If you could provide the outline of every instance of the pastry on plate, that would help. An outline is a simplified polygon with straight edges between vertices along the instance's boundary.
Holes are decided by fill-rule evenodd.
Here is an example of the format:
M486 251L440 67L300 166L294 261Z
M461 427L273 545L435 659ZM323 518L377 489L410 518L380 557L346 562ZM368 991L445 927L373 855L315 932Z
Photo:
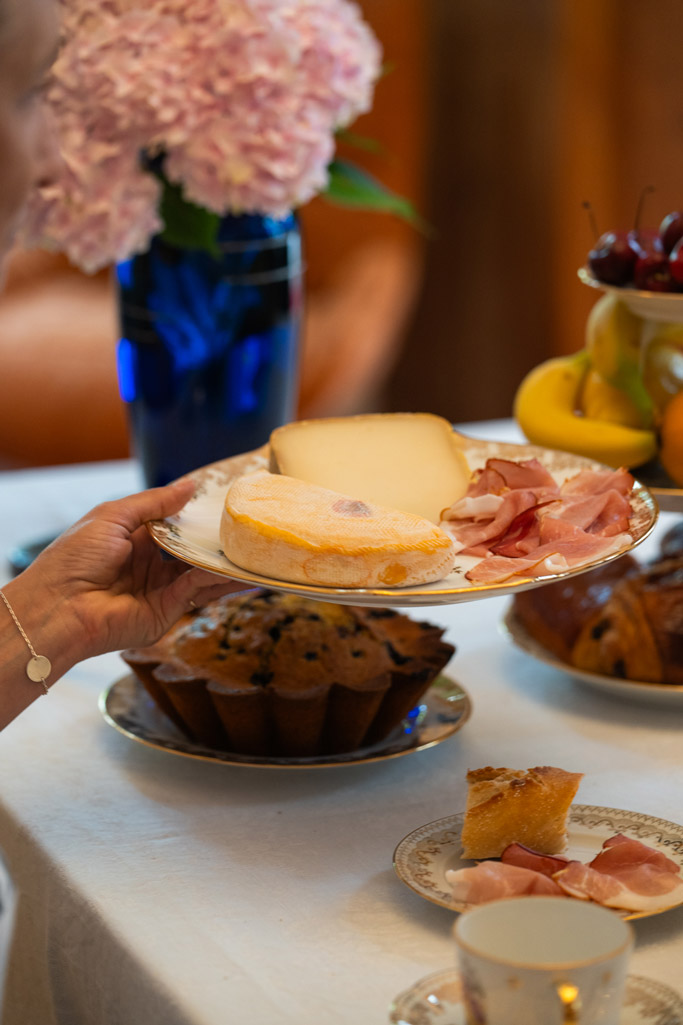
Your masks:
M515 616L529 634L545 648L563 661L570 662L573 648L581 630L589 618L606 603L617 583L628 575L639 571L638 563L631 555L625 555L602 566L575 576L518 593L513 597L513 607Z
M582 626L571 652L571 663L584 671L647 682L683 685L683 557L655 562L618 582L602 607L595 610Z
M252 591L222 598L185 617L160 641L149 648L125 651L121 655L157 703L190 739L207 746L255 756L311 757L346 752L385 739L418 702L456 650L442 639L444 630L425 622L418 622L389 609L357 608L268 591Z
M628 555L573 578L553 583L515 595L512 605L515 617L529 635L548 651L566 663L585 672L641 682L683 685L683 555L673 556L675 536L670 533L663 541L663 550L671 554L643 565Z

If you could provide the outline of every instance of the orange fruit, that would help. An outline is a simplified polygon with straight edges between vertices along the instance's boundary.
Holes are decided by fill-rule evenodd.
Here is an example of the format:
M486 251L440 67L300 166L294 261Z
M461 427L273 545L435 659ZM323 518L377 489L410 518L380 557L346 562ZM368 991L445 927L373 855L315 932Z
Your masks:
M660 444L659 459L665 470L676 484L683 487L683 391L679 391L667 404L663 413L660 431Z

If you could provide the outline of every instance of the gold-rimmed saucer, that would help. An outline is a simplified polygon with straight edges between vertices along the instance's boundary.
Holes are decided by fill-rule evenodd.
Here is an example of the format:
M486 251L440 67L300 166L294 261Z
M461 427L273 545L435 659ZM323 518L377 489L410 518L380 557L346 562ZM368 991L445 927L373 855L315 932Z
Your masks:
M184 757L218 764L266 769L317 769L366 764L399 757L428 749L441 743L461 729L470 717L473 707L469 696L459 684L444 674L437 677L414 712L382 742L347 753L309 758L264 757L244 755L208 748L194 743L184 736L157 707L136 677L130 674L116 681L100 695L99 708L106 722L124 736L149 747Z
M390 1007L389 1018L390 1025L466 1025L461 979L454 967L433 973L419 980L395 998ZM672 989L659 982L638 975L628 975L619 1025L683 1025L683 998Z
M396 874L408 887L426 900L454 911L463 912L473 905L454 900L446 876L446 872L473 865L472 861L462 859L460 839L464 815L460 812L418 827L401 840L394 851L393 863ZM570 810L568 828L568 846L562 856L587 863L598 853L605 841L618 833L637 839L665 855L683 868L683 825L644 814L620 809L574 804ZM648 911L614 911L625 919L638 919L661 913L683 904L680 900L675 904Z

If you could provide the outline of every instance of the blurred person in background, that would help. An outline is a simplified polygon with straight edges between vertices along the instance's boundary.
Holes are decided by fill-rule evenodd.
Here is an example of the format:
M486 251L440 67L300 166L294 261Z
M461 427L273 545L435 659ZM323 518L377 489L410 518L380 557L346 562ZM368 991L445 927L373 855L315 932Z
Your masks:
M227 581L163 556L150 537L144 523L179 511L193 493L194 485L187 481L99 505L56 540L22 573L0 590L0 730L75 664L94 655L131 646L143 646L159 638L184 612L236 587ZM57 14L55 0L0 0L0 263L4 261L20 222L23 206L31 189L50 180L60 159L44 107L43 90L57 47ZM43 402L35 354L31 355L24 379L16 384L29 417Z

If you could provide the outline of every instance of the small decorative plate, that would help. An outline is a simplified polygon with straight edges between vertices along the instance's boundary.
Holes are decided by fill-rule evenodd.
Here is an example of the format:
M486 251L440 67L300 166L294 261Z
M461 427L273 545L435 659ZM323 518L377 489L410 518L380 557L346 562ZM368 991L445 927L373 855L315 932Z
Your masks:
M578 669L563 661L545 648L529 634L515 614L513 608L509 608L500 627L517 647L534 658L574 678L581 683L619 698L624 698L652 706L663 706L683 710L683 685L665 684L630 680L593 673Z
M633 314L646 319L671 323L683 323L683 292L656 292L627 287L611 285L598 280L587 267L583 267L578 270L578 276L582 283L596 289L613 294L625 304Z
M464 575L480 560L474 557L461 557L453 572L443 580L419 586L400 588L354 589L298 584L264 576L241 569L227 559L220 547L219 528L227 487L236 477L268 466L268 447L260 449L200 468L189 475L197 481L197 491L178 515L149 524L150 533L160 547L185 562L247 584L345 604L399 607L449 604L508 593L576 574L624 554L628 548L613 555L559 574L548 574L531 579L521 576L513 582L482 584L472 584ZM488 458L495 457L516 460L537 457L559 483L583 469L605 469L600 464L576 455L535 446L477 440L463 436L463 450L471 470L483 466ZM636 481L631 496L632 515L629 528L634 540L632 547L644 540L654 527L658 513L657 504L648 489Z
M312 758L256 757L207 748L194 743L184 736L158 708L137 678L131 674L117 681L100 695L99 708L106 722L125 736L148 746L186 757L225 764L266 768L323 768L363 764L395 758L437 745L461 729L470 717L472 706L468 695L456 682L442 674L432 684L418 707L388 738L378 744L346 753Z
M453 900L445 875L446 871L471 866L476 862L462 859L460 837L465 813L457 813L422 826L408 834L396 847L393 862L396 873L407 886L429 901L455 911L466 911L471 905ZM575 804L571 807L568 829L568 847L562 856L588 862L597 854L606 840L618 833L633 837L660 851L683 867L683 826L639 813L616 809ZM666 907L656 911L618 912L625 920L647 917L672 908Z
M466 1025L461 981L456 969L446 969L423 978L395 998L390 1008L389 1020L392 1025ZM679 994L659 982L630 974L627 979L620 1025L683 1025L683 1000Z

